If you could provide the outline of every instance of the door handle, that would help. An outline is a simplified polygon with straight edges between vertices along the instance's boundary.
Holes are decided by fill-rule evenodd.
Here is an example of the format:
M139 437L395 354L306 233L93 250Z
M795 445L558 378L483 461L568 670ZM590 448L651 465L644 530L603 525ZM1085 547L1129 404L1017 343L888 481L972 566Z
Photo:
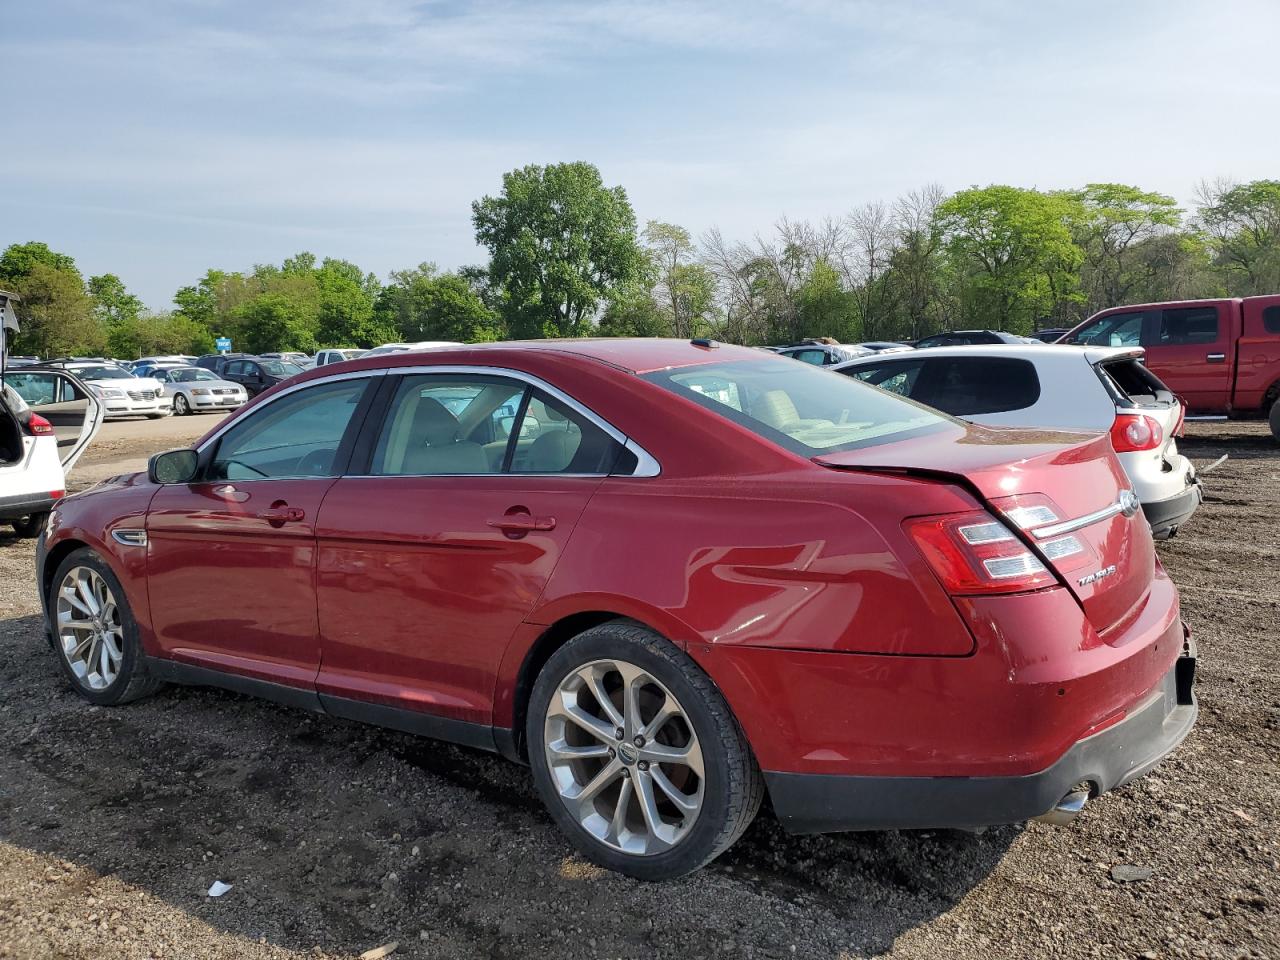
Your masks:
M533 531L550 531L556 528L556 518L549 516L538 517L523 513L507 515L497 518L488 520L487 525L494 528L513 533L525 533Z
M1224 363L1226 358L1225 353L1210 353L1206 356L1206 360L1211 363Z
M281 501L272 505L271 509L262 512L258 516L274 526L280 526L287 522L299 522L306 518L304 508L296 507L291 507Z

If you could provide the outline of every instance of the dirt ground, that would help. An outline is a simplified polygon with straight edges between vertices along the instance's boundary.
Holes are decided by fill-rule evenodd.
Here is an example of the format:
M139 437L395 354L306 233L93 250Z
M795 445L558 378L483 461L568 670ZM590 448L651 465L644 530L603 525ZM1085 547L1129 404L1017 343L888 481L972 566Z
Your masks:
M344 957L395 941L395 958L813 957L826 958L1179 957L1280 958L1280 525L1280 451L1260 424L1193 423L1182 449L1198 463L1232 455L1208 480L1209 502L1161 556L1183 591L1184 610L1201 646L1201 720L1187 743L1152 774L1095 802L1068 828L1031 824L972 835L946 832L788 838L766 811L733 850L705 870L677 883L643 884L597 870L574 857L538 804L524 769L489 755L307 714L213 690L173 688L122 710L90 708L66 688L43 636L33 582L32 543L0 536L0 958ZM198 435L213 422L166 420L164 441L144 429L108 428L78 471L77 483L136 466L147 453ZM1150 878L1128 883L1111 879L1112 866L1149 867ZM233 885L219 900L204 895L215 879Z

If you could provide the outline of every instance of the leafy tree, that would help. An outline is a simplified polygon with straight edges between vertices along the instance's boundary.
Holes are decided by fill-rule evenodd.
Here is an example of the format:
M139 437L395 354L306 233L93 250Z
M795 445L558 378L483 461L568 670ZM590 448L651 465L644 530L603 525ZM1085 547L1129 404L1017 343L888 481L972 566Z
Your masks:
M1236 295L1254 295L1280 291L1280 180L1258 180L1239 185L1230 183L1202 184L1200 190L1203 203L1197 220L1213 246L1217 262L1231 292Z
M658 316L651 316L651 311L641 307L633 293L623 298L630 301L621 312L615 312L615 318L625 315L632 317L627 323L630 328L661 331L634 335L665 335L680 338L690 338L705 331L707 315L715 308L715 278L709 267L696 261L696 250L688 231L677 225L649 220L643 235L651 273L655 283L650 296Z
M8 284L10 289L22 279L30 275L37 264L41 264L49 268L67 272L79 279L80 273L72 257L52 250L45 243L33 241L27 243L10 245L0 256L0 283Z
M88 291L94 302L94 316L108 329L124 322L137 319L144 312L144 305L138 297L128 292L122 280L116 274L106 274L89 278L87 285Z
M286 350L296 350L310 353L318 349L315 313L299 303L297 299L281 292L262 293L236 309L236 318L243 344L242 349L255 353Z
M379 298L376 314L380 323L396 332L405 341L432 340L454 340L464 342L480 342L501 339L503 333L499 317L484 301L476 290L474 281L458 273L438 273L434 264L424 263L413 269L394 272Z
M45 357L85 353L94 354L101 352L106 344L105 335L93 315L93 304L77 271L53 266L40 260L27 264L25 275L5 280L6 286L23 298L17 307L22 329L13 342L12 348L15 353L29 352Z
M1083 257L1066 224L1073 208L1068 198L1009 186L996 185L958 192L938 207L939 224L945 236L948 252L966 283L967 313L976 325L1028 333L1035 319L1051 312L1057 305L1078 299L1076 271Z
M824 259L816 262L801 287L797 297L803 337L830 336L842 342L853 342L861 339L861 323L856 297L842 286L840 274Z
M318 339L323 345L371 347L395 339L394 327L376 321L374 314L375 297L371 293L364 274L357 266L349 262L326 258L320 268L313 271L318 288Z
M471 205L477 241L491 252L490 277L504 292L504 310L511 332L519 336L570 336L585 332L602 304L637 281L645 262L637 242L635 216L623 187L605 187L598 169L589 163L577 162L545 166L532 165L504 174L501 196L486 196Z

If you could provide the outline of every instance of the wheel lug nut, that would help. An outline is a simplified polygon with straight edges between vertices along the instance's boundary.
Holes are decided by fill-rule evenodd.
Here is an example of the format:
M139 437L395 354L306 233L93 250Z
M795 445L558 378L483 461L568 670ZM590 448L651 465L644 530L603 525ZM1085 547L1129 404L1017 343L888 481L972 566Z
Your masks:
M623 728L619 727L615 729L615 738L619 740L623 739L625 736L625 731Z
M645 740L642 735L635 736L633 741L636 747L643 747L645 744Z
M637 768L641 771L646 771L649 769L649 765L647 761L640 760L637 764Z
M612 759L616 757L616 751L612 748L608 748L608 756Z
M621 772L623 778L630 778L630 772L628 768L624 767Z

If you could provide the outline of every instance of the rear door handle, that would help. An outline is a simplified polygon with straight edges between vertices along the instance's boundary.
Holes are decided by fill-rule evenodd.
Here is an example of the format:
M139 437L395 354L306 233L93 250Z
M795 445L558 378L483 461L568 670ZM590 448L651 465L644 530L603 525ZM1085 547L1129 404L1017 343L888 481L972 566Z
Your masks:
M1211 363L1224 363L1226 358L1225 353L1211 353L1206 356L1206 360Z
M513 514L486 521L488 526L505 531L514 532L547 531L555 530L556 525L556 518L549 516L538 517L527 514Z

